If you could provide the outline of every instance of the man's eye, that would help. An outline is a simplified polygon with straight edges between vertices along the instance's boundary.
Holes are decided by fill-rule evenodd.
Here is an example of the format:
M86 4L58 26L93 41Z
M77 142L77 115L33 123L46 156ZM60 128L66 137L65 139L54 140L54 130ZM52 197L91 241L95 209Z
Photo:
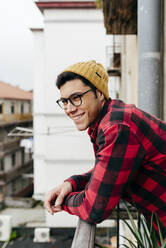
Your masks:
M79 101L80 100L80 96L78 95L73 95L71 98L71 100L75 101Z
M67 102L67 99L61 99L61 101L63 105L67 104L68 100Z

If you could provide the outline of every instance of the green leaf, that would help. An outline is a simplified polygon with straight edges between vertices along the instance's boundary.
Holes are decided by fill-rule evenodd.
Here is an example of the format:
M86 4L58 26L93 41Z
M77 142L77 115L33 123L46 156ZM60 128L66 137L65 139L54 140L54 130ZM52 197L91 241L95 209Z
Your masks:
M129 209L127 204L124 202L125 207L129 217L130 223L130 224L125 220L123 220L124 222L128 227L134 236L138 244L141 248L157 248L159 247L158 242L156 235L155 230L153 226L154 214L152 214L150 222L148 225L143 217L140 218L140 224L141 228L140 228L135 224L134 219ZM161 233L161 228L162 222L161 224L160 220L157 215L155 215L157 223L157 227L158 227L161 244L161 248L166 248L166 239L163 240L162 231ZM124 237L129 243L133 248L133 243L130 241L125 237ZM127 247L126 245L125 247Z
M153 244L150 236L150 233L146 224L145 220L140 216L140 225L142 226L143 230L144 233L141 235L144 235L144 237L142 237L144 241L145 245L145 247L153 248Z
M121 235L121 237L122 237L128 241L131 246L132 244L132 247L137 248L137 246L130 240L124 236ZM125 246L127 245L123 244L121 245Z
M10 235L10 240L9 238L10 241L15 239L18 238L18 235L16 231L12 231Z
M161 248L166 248L166 239L164 239L161 245Z
M95 243L95 247L96 246L100 248L108 248L105 246L101 245L97 243Z
M161 243L163 243L163 239L160 226L158 217L156 216L158 215L155 215L158 229Z
M123 246L127 248L132 248L126 245L126 244L122 244Z
M6 248L8 245L10 241L8 240L6 241L5 241L2 247L2 248Z
M139 245L143 248L144 248L144 245L142 239L141 241L142 237L139 237L138 233L137 235L138 231L138 230L133 229L133 227L129 225L127 221L125 220L123 220L130 230L136 239Z

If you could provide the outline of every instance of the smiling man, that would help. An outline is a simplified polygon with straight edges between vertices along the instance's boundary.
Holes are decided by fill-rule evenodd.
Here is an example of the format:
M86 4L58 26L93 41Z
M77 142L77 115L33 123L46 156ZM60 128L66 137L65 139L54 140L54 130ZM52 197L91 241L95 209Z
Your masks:
M45 208L52 214L63 210L71 214L76 215L89 223L99 223L108 218L112 211L118 203L120 199L124 199L137 207L149 222L152 213L156 213L166 228L166 123L155 117L135 107L134 105L126 104L120 100L114 100L109 98L108 89L108 77L107 73L102 65L93 61L76 63L69 67L58 76L56 84L60 91L61 97L57 102L60 107L65 111L66 115L73 120L78 130L81 131L88 129L88 133L93 144L95 156L95 165L88 173L72 176L60 185L52 189L47 195L45 201ZM157 231L156 222L154 226ZM163 228L166 237L165 228Z

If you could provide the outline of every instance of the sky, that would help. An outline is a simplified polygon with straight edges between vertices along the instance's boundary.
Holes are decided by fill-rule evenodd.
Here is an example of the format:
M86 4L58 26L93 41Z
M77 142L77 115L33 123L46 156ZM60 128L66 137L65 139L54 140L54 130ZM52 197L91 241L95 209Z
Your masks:
M29 28L39 28L43 27L43 20L42 15L40 11L35 4L33 0L11 0L9 1L5 0L0 0L0 81L6 82L19 87L25 90L29 90L33 89L33 35Z

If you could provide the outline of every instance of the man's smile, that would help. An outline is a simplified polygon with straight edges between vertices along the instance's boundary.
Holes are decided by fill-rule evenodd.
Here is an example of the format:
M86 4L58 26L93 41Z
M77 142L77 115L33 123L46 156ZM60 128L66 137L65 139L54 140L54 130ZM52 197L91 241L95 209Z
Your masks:
M81 113L83 114L73 115L75 116L70 115L71 119L73 119L75 121L81 119L85 113Z

